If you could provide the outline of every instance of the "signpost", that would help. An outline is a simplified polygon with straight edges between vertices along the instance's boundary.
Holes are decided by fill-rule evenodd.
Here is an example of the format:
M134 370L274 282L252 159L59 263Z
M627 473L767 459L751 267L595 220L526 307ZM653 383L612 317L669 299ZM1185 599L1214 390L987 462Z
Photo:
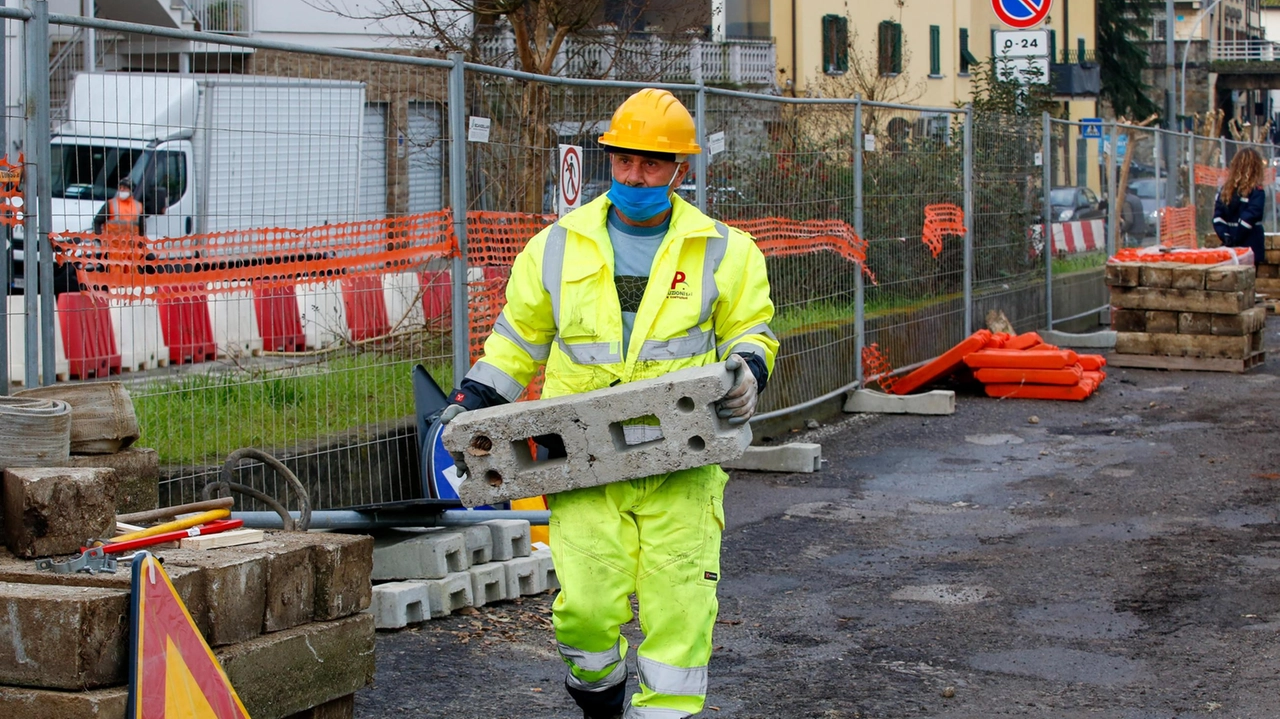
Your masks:
M559 167L557 187L557 198L558 214L562 217L570 211L579 207L582 199L581 193L583 181L582 147L562 144L559 148Z
M1019 29L1026 29L1036 26L1045 20L1049 13L1052 0L992 0L992 6L998 18L1008 26ZM997 53L1000 47L997 43Z
M1030 83L1047 84L1050 78L1049 57L1049 38L1047 30L1020 30L1018 31L998 31L994 33L996 55L995 56L997 77L1003 80L1013 80L1025 85ZM1045 0L1046 8L1049 0Z

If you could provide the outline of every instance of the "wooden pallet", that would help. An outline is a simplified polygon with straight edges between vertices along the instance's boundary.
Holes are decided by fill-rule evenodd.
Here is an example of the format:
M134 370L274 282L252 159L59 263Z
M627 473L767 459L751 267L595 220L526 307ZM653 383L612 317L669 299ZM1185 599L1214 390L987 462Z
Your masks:
M1111 353L1107 355L1107 366L1115 367L1174 370L1243 373L1264 363L1266 359L1266 351L1259 351L1244 359L1203 358L1174 356Z

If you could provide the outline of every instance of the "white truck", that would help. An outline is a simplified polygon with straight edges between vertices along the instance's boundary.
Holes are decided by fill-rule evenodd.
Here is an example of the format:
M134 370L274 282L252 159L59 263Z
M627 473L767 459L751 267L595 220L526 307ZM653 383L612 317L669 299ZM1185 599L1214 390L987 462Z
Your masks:
M300 228L368 218L359 200L365 111L365 86L359 82L235 75L191 75L124 73L83 73L73 80L67 118L52 135L52 232L91 232L95 216L115 193L119 179L129 177L145 209L145 236L155 239L251 228ZM13 250L14 292L21 292L23 255L19 238Z

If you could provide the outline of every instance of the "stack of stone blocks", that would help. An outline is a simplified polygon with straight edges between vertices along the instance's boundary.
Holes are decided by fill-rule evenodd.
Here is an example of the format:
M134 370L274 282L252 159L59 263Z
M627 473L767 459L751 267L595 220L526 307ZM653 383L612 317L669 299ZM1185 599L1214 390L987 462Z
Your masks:
M1256 274L1256 290L1260 295L1265 295L1269 305L1275 312L1280 306L1280 234L1268 234L1265 239L1265 245L1264 258L1255 258Z
M373 552L373 596L370 611L377 629L397 629L447 615L464 607L478 607L509 599L539 594L559 587L549 549L541 545L535 548L530 543L530 524L522 520L493 520L456 529L448 528L392 530L376 537Z
M84 467L7 468L3 478L4 534L9 551L0 551L0 671L0 716L34 719L123 719L126 711L130 630L130 565L122 560L115 573L58 573L35 569L35 557L71 558L89 538L111 536L116 514L156 507L158 466L151 450L127 450L125 458L95 459ZM374 621L369 613L373 543L372 537L322 532L300 533L270 532L262 543L208 550L155 548L179 595L254 719L349 719L354 713L354 692L372 682L374 667Z

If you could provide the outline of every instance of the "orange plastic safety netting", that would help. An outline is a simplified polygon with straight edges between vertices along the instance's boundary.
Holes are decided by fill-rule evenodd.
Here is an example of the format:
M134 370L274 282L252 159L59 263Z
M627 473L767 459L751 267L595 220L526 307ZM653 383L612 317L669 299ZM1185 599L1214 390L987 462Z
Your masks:
M152 240L136 236L76 234L50 235L61 262L70 262L76 269L82 284L89 290L118 296L135 297L157 293L169 296L203 296L239 290L250 284L270 286L416 271L427 261L457 256L458 247L452 227L452 212L448 210L387 219L350 222L300 229L278 228L250 229Z
M820 251L829 251L861 266L863 273L874 282L874 276L866 265L867 242L858 236L851 225L841 220L810 220L800 221L771 217L754 220L735 221L728 224L751 234L766 257L782 257L807 254Z
M1225 182L1229 172L1228 168L1217 167L1206 165L1196 164L1193 169L1193 177L1195 184L1216 187L1221 187ZM1264 185L1271 185L1275 183L1276 173L1275 168L1267 167L1264 173Z
M946 203L927 205L924 209L925 217L922 234L922 240L931 250L934 258L938 257L942 250L942 243L944 235L957 235L963 237L966 232L963 209L953 204Z
M883 392L891 394L898 377L892 375L892 368L887 359L880 350L876 342L862 349L863 382L864 386L874 380L879 384Z
M1161 245L1165 247L1182 248L1196 248L1198 244L1196 229L1195 207L1187 206L1185 207L1167 207L1160 210Z

